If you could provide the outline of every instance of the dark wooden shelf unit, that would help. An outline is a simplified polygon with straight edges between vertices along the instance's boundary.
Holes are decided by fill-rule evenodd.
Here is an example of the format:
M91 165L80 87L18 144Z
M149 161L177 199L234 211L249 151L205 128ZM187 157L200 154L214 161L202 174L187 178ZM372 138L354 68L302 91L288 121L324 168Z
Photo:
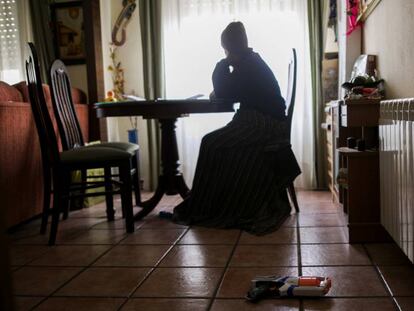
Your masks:
M338 161L336 175L340 169L346 170L346 185L338 185L339 201L348 217L349 242L352 243L388 241L390 238L381 224L380 214L380 192L379 169L378 134L379 106L380 100L343 100L336 103L333 108L337 117L332 120L338 122L332 126L336 131L335 141L337 158ZM348 137L353 137L357 139L364 138L367 150L363 151L346 147Z

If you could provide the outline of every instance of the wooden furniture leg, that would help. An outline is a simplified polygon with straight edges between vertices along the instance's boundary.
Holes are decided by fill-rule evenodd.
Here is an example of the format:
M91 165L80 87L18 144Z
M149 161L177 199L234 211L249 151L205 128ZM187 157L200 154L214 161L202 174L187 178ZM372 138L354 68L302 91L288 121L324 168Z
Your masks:
M160 119L159 121L161 125L161 150L162 174L159 176L157 188L154 195L148 200L141 203L140 206L144 208L134 216L135 220L141 219L150 213L156 206L162 198L164 194L169 195L174 195L179 194L184 198L188 196L189 190L188 186L186 184L182 175L178 170L179 162L178 150L176 137L175 124L177 120L176 118L171 118L167 119Z

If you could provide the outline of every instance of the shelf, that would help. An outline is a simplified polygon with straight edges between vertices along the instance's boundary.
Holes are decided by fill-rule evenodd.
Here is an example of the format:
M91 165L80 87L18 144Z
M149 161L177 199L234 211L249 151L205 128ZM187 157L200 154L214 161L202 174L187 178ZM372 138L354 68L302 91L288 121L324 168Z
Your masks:
M377 105L380 103L381 99L346 99L340 102L343 106L344 104L349 106L356 105Z
M372 157L380 155L378 154L380 153L376 150L374 150L358 151L357 149L345 147L341 147L337 149L339 152L341 154L352 157Z
M343 185L338 188L339 200L343 206L344 212L348 214L348 234L350 243L383 242L388 240L385 230L381 226L380 220L379 171L378 128L380 101L379 99L350 99L346 100L338 101L339 105L333 109L335 117L332 122L337 122L334 135L338 139L334 142L337 148L334 152L339 153L338 165L339 169L347 169L347 188ZM348 136L358 138L364 137L366 146L371 149L359 151L355 148L346 148Z
M340 108L341 126L346 127L376 126L378 126L379 119L380 101L379 99L360 99L358 100L347 100L341 101Z
M350 243L383 242L389 241L386 232L382 227L381 222L379 180L379 152L375 150L359 151L352 148L343 147L338 149L340 156L340 167L347 170L346 183L347 187L340 186L340 195L342 199L344 211L348 214L348 231Z

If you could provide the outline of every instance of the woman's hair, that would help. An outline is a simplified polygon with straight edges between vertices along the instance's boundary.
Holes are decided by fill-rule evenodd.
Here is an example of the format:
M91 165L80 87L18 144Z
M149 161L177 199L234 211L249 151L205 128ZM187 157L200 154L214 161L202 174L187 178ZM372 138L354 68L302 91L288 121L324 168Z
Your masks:
M222 33L221 38L221 43L224 48L231 53L240 53L245 51L248 47L248 41L244 25L240 22L232 22L226 27Z

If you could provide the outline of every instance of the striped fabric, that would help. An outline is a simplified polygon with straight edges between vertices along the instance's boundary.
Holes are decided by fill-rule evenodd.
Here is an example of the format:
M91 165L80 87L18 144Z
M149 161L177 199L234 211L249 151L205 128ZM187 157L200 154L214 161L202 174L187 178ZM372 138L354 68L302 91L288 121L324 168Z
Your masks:
M174 209L174 220L179 223L192 224L210 227L223 228L239 228L255 234L263 234L276 230L290 213L290 207L286 193L286 186L290 183L300 174L300 170L289 144L286 140L288 130L285 123L253 110L245 110L241 109L235 115L232 121L224 127L208 134L202 140L193 186L190 196Z

